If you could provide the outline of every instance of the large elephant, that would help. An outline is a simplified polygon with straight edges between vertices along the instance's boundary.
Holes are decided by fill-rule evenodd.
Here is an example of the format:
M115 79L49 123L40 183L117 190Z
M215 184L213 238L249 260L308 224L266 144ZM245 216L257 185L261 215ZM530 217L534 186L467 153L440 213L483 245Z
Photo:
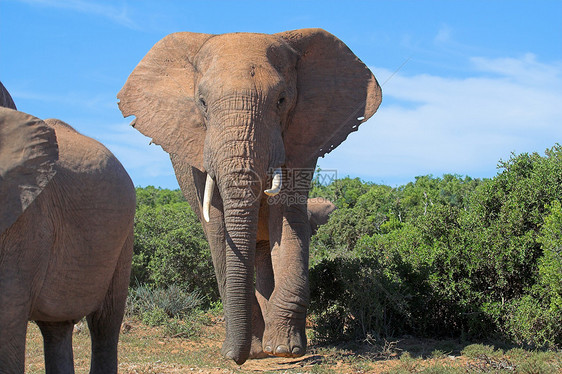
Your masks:
M74 323L86 315L91 334L92 348L91 373L117 373L117 346L129 281L133 240L132 232L135 209L135 191L129 176L116 158L100 143L77 132L65 123L54 119L42 120L16 110L5 88L0 85L2 102L13 108L0 107L0 277L0 373L24 373L26 331L28 320L36 321L43 335L46 373L73 373L72 333Z
M257 357L265 353L280 356L301 356L306 350L305 321L308 302L308 251L311 231L307 216L307 197L317 158L331 151L377 110L382 98L380 86L368 68L336 37L321 29L304 29L274 34L237 33L217 35L183 32L167 35L152 48L133 71L118 96L123 116L137 116L132 125L169 153L181 189L202 222L210 246L226 318L226 337L222 353L240 364L250 356Z

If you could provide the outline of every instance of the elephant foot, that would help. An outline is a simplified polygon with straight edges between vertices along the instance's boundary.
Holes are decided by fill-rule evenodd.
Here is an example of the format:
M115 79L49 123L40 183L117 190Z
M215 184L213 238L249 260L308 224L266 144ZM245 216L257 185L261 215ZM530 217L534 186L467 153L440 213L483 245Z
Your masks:
M306 351L307 341L305 332L304 323L296 325L274 325L268 327L266 322L266 329L264 333L263 344L263 349L265 353L276 356L283 357L299 357L304 355Z
M263 337L265 326L264 320L262 314L261 308L256 298L254 298L252 309L252 337L250 353L249 359L258 359L268 357L269 355L263 351L262 337Z
M249 359L258 359L265 358L269 356L270 355L265 352L264 353L262 341L259 337L254 336L253 335Z

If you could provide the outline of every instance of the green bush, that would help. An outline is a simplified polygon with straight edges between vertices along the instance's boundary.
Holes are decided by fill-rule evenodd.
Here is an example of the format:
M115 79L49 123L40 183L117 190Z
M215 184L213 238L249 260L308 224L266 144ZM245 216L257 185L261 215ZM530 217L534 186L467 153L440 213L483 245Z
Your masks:
M396 229L392 234L381 236L363 237L352 252L334 252L316 263L310 270L310 280L312 301L310 310L314 317L316 325L316 340L325 342L346 339L363 339L367 337L379 338L409 333L421 334L428 318L427 309L433 305L432 300L427 300L423 297L429 294L426 265L409 262L396 247L404 243L390 238L401 238ZM417 237L417 233L411 225L406 224L399 232L408 232L413 237Z
M208 244L205 238L201 224L187 202L182 201L182 196L176 192L167 190L157 190L150 186L145 189L137 188L137 194L142 196L138 203L135 219L134 244L134 249L131 278L133 282L159 288L166 288L172 285L179 286L188 292L199 291L207 299L206 303L218 300L218 292Z
M181 319L176 317L168 320L164 327L165 327L164 335L172 337L191 338L198 335L201 330L201 325L198 315L192 315L190 319L185 318Z
M137 207L144 206L148 206L153 207L161 205L166 205L175 203L186 202L185 198L182 193L179 189L175 190L171 190L167 189L157 188L153 186L149 186L145 187L136 187L136 197Z
M354 328L355 333L377 336L408 333L424 335L459 333L465 325L458 321L458 316L463 313L462 306L458 299L458 289L466 286L459 281L466 275L465 268L459 265L459 258L454 246L461 241L458 216L464 209L469 194L480 182L471 179L448 175L441 179L430 177L417 177L416 182L397 189L373 185L365 194L358 197L352 208L339 208L326 225L321 227L311 243L312 263L311 275L316 276L317 271L324 271L325 259L333 260L329 265L342 267L337 272L348 275L339 282L348 281L344 288L358 290L356 298L353 294L323 303L332 306L333 319L341 318L337 314L344 313L351 322L346 322L347 329L362 320L373 321L384 321L367 324L369 328ZM316 283L311 280L313 312L322 308L315 309L315 298L323 294L322 288L335 288L331 283L322 282ZM347 227L357 225L372 228L353 228L353 239L340 242ZM319 320L328 321L327 309ZM341 258L340 262L334 261L333 256ZM372 304L368 309L361 306L366 304ZM333 298L341 297L342 291ZM330 250L330 244L336 248ZM350 264L356 268L349 269Z
M539 284L543 294L547 295L550 310L562 312L562 208L560 200L555 200L549 207L549 214L545 219L544 225L541 227L541 231L538 240L541 244L543 251L542 257L539 260L538 269L539 267Z
M313 298L310 309L314 316L315 330L315 338L319 341L332 341L344 339L348 340L374 334L378 337L391 327L386 312L391 309L392 296L400 296L400 293L394 290L396 286L386 278L383 269L375 260L367 258L346 258L342 257L322 261L314 267L310 274L310 281L312 289L317 291Z
M167 314L163 309L159 308L148 310L141 315L141 319L143 323L149 326L160 326L166 324L169 318Z
M453 175L417 177L414 182L395 188L345 178L327 185L313 184L311 196L328 197L338 206L327 224L320 227L310 246L310 265L311 313L316 325L316 338L320 341L375 338L404 334L423 336L461 336L471 338L504 337L522 346L558 348L562 346L562 206L562 147L557 145L541 154L512 155L507 161L500 161L498 175L491 179L481 180ZM163 288L172 294L175 286L187 295L200 291L206 307L219 299L208 247L200 223L179 192L148 187L137 191L138 196L132 278L149 289ZM151 308L146 318L150 322L175 315L169 306L161 305Z
M415 182L396 188L375 185L349 179L335 182L329 186L314 186L313 195L342 198L341 203L336 199L337 210L311 241L311 310L324 330L319 335L327 340L404 333L429 336L449 335L479 338L503 336L518 344L539 347L561 347L562 273L561 249L562 245L562 146L556 145L542 156L535 154L521 154L499 163L500 171L496 177L482 181L454 175L417 177ZM337 321L331 331L327 321Z
M510 302L507 308L508 312L503 317L503 329L510 340L517 344L526 348L555 348L562 343L561 336L560 326L562 319L562 313L558 310L549 308L540 298L540 296L529 294Z
M542 247L542 255L538 261L538 282L532 286L529 293L511 302L508 309L509 313L504 318L504 333L516 343L531 348L552 348L562 346L562 330L560 326L562 319L562 210L560 202L556 200L548 206L549 214L545 217L538 240Z

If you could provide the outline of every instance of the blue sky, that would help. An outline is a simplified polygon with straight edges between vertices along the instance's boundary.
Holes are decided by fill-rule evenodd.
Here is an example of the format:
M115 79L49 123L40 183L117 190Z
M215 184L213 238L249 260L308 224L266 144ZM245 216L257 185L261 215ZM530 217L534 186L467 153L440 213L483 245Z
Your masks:
M130 174L135 184L178 188L167 153L128 125L132 118L124 119L118 109L116 95L135 66L155 43L167 34L178 31L213 33L248 32L274 33L298 28L321 27L339 37L370 67L383 87L383 102L378 112L339 147L318 162L322 169L336 170L339 177L350 176L395 186L407 183L419 175L453 173L481 178L495 176L497 161L510 157L511 152L542 152L562 140L562 1L480 1L476 0L442 1L184 1L176 0L150 1L22 0L0 0L0 79L11 93L18 109L41 118L58 118L72 125L81 132L102 142L116 154Z

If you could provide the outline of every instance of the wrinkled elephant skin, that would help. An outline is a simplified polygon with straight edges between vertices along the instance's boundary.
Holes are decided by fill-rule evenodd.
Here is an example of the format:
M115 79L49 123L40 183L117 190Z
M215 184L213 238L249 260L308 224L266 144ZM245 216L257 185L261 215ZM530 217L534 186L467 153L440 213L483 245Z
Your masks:
M308 280L308 249L311 232L307 211L307 197L317 158L333 150L376 111L382 99L381 89L369 69L336 37L321 29L302 29L272 35L243 33L217 35L182 32L168 35L154 46L132 72L118 96L123 115L137 117L132 125L169 153L182 191L202 221L210 246L225 313L227 331L222 353L238 363L267 354L290 357L303 355L306 349L305 320L309 301Z
M101 144L78 133L68 125L58 120L41 120L13 109L0 108L0 203L2 207L0 226L0 373L24 373L26 331L28 320L35 320L43 333L46 373L73 373L72 334L74 323L86 315L90 330L92 343L91 373L117 373L117 343L126 300L131 265L133 220L135 208L135 191L129 177L117 159Z

